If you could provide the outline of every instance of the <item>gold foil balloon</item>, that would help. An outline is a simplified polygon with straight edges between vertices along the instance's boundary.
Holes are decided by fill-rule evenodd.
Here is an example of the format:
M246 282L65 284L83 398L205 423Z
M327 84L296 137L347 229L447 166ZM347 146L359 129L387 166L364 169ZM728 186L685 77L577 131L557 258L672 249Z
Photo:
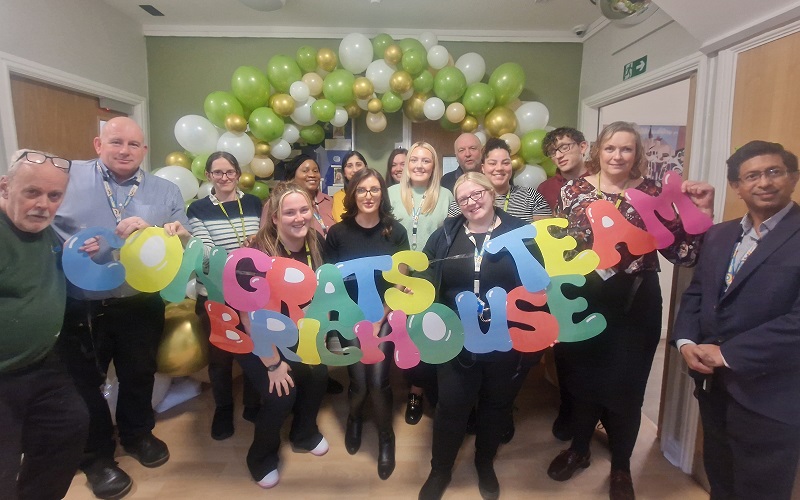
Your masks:
M484 127L489 134L494 137L499 137L507 133L513 133L516 129L517 125L517 121L515 113L505 106L497 106L486 115L484 121Z
M511 133L507 133L500 136L500 140L501 139L506 142L509 147L511 151L511 155L515 155L519 152L521 142L519 137L515 134Z
M256 177L263 178L269 178L273 175L274 171L274 163L272 159L268 157L260 157L256 156L251 160L250 165L251 170Z
M225 127L227 131L235 133L242 133L246 131L247 127L247 122L243 116L235 114L229 114L225 119Z
M269 155L271 151L271 147L269 143L260 141L255 144L255 156L265 156Z
M447 120L453 123L457 124L464 120L466 116L466 110L463 104L459 102L453 102L447 106L445 114Z
M401 60L403 55L402 50L399 45L393 44L387 47L384 52L384 59L387 64L394 66L398 64Z
M344 106L349 118L355 118L361 115L362 109L355 103L351 103L349 104Z
M461 125L462 132L466 133L470 133L475 131L478 127L478 121L474 116L468 115L462 120Z
M426 94L414 93L409 99L405 101L403 107L405 115L413 122L416 123L423 122L427 120L424 113L424 104L428 97Z
M310 95L315 97L320 95L322 93L323 85L323 79L319 74L311 72L313 73L306 73L301 79L308 87Z
M377 98L373 98L369 100L367 106L367 110L371 113L378 113L382 111L383 105L382 101Z
M317 65L325 71L330 72L334 70L337 66L338 60L337 56L335 52L329 48L320 48L317 53Z
M165 165L168 166L174 165L183 167L189 169L191 168L192 160L185 153L176 151L168 154L165 160Z
M408 72L400 70L402 71L395 71L390 78L390 89L398 94L402 94L406 92L412 88L413 84L413 78Z
M203 331L200 320L195 313L195 300L187 299L179 303L173 303L166 306L164 331L157 351L157 369L159 373L175 377L187 376L205 367L208 363L208 342L207 333Z
M286 117L291 115L295 110L296 105L294 99L289 94L279 93L271 97L271 106L274 112L280 116Z
M368 78L362 76L355 79L353 86L353 90L354 94L357 99L366 99L370 97L374 91L374 87L372 83Z
M239 180L238 185L241 190L246 191L252 188L255 182L255 176L251 173L242 173Z
M512 169L515 173L519 171L525 167L525 161L520 154L513 154L511 157L511 163Z

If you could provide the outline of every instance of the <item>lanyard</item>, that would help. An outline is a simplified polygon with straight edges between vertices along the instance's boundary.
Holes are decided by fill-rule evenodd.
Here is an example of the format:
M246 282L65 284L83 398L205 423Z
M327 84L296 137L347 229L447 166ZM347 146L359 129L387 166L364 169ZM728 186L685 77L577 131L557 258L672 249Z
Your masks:
M241 224L242 231L242 235L241 239L235 226L231 220L225 208L224 207L223 202L219 202L219 206L221 210L226 217L231 227L234 231L238 243L240 248L243 247L247 237L245 226L241 201L237 193L237 201L238 205Z
M484 240L479 252L477 242L465 223L464 228L465 232L470 241L475 245L474 258L474 264L473 287L475 295L479 297L480 287L480 271L483 257L487 244L490 239L497 220L497 216L495 213L491 224L488 229Z
M509 191L505 194L504 199L505 199L503 205L503 210L507 212L509 204L511 189L509 186Z
M741 237L737 242L724 279L726 290L732 283L735 276L758 245L757 243L749 248L747 252L739 259L737 265L737 257L742 241Z
M618 194L615 204L615 208L619 209L624 196L625 191L631 179L628 179L623 187L622 191ZM606 194L601 191L601 171L598 171L598 185L596 191L599 198L605 200L610 201Z
M323 235L327 235L328 227L327 227L318 211L318 205L321 203L315 200L313 201L314 206L313 215L316 220L321 227Z
M307 240L304 245L306 260L308 264L309 268L314 269L312 262L310 250L309 246ZM283 249L287 256L291 258L292 256L292 252L288 250L284 244L279 239L278 241Z
M416 251L417 245L417 236L419 219L422 207L424 203L425 198L425 194L423 194L419 207L414 207L413 196L412 194L412 238L411 249Z
M98 172L102 176L105 191L108 199L111 210L118 225L121 221L123 212L130 202L136 193L140 184L144 177L143 171L138 170L131 188L123 204L118 209L117 203L110 185L109 182L109 176L105 173L103 171L98 162L96 161L95 165Z

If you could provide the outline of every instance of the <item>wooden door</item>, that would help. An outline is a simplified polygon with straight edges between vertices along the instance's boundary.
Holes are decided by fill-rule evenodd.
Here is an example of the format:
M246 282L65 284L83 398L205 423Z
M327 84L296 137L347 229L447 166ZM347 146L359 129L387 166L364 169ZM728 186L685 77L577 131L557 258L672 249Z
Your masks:
M419 141L425 141L432 145L436 151L439 157L439 167L442 168L442 158L446 156L455 157L454 145L455 141L462 132L451 132L442 128L438 121L424 121L426 122L412 124L411 141L412 144Z

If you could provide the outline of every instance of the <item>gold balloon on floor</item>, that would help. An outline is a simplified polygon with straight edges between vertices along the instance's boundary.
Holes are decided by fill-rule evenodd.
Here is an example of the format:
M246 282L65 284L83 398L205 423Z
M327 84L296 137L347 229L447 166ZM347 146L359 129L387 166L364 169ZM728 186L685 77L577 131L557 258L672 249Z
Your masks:
M170 166L172 165L179 166L190 169L192 161L185 153L176 151L168 154L165 160L165 165Z
M507 107L501 106L497 106L486 115L484 121L484 127L489 134L494 137L499 137L507 133L513 133L517 126L517 121L515 113Z
M173 303L166 306L164 330L157 354L157 365L159 373L175 377L187 376L205 367L208 363L208 341L206 335L202 330L201 323L195 312L195 300L187 299L179 303Z

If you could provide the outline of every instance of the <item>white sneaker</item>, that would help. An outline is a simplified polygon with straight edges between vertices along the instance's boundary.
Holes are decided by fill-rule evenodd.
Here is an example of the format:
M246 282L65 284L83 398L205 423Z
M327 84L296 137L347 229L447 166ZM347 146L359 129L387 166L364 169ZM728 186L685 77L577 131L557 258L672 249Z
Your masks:
M257 483L261 488L268 489L272 488L277 485L280 479L279 473L277 468L266 475L259 481Z
M315 456L322 456L326 454L329 450L329 444L327 440L323 436L318 445L314 449L310 450L310 453Z

